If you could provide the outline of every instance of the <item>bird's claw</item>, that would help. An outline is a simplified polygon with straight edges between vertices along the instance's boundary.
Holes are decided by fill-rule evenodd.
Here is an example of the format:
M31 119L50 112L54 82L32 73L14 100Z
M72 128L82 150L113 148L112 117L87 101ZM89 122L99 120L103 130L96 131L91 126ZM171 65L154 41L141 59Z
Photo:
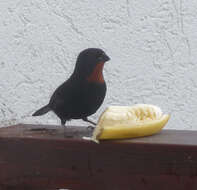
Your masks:
M87 130L94 130L95 128L95 126L89 126L88 125Z

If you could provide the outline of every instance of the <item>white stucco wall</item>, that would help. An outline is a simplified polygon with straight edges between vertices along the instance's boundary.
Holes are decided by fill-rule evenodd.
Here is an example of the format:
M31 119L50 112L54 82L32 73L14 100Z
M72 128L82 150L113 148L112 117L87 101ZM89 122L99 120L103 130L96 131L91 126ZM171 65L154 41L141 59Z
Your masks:
M48 102L50 96L56 87L60 84L72 73L78 52L88 47L97 47L102 48L111 56L111 60L105 67L105 77L108 87L107 96L102 106L92 119L96 120L107 105L131 105L135 103L149 103L158 105L166 112L171 113L172 117L167 127L181 129L197 129L197 0L101 0L97 1L89 0L72 1L68 0L0 0L0 127L18 122L33 123L47 123L60 124L58 119L52 112L42 117L32 118L31 115L35 110ZM84 125L83 121L73 123Z

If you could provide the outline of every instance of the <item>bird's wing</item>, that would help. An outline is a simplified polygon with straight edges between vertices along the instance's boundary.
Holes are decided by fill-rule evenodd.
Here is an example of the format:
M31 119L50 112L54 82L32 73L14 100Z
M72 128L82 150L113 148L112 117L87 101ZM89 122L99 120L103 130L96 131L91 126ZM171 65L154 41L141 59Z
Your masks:
M73 103L73 99L77 100L79 98L75 97L80 93L78 92L80 88L74 82L70 80L67 80L67 81L58 87L53 94L50 101L50 107L53 109L57 109L62 107L63 106L67 105L68 106L72 101Z

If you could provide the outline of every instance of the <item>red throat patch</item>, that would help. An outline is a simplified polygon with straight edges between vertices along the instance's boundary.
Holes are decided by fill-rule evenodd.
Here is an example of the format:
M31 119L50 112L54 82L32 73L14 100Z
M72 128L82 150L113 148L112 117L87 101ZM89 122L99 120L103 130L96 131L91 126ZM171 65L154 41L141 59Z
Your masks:
M101 63L97 64L93 71L87 78L88 82L103 83L104 83L103 73L103 69L104 63Z

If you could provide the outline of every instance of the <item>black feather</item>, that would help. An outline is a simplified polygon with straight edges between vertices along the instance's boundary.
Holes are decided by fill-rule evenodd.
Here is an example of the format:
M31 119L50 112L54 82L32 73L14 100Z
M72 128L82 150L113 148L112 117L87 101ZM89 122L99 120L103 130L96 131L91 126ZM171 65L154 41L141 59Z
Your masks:
M47 105L43 107L38 110L33 114L31 115L34 116L38 116L43 115L50 111L51 110L49 106Z

